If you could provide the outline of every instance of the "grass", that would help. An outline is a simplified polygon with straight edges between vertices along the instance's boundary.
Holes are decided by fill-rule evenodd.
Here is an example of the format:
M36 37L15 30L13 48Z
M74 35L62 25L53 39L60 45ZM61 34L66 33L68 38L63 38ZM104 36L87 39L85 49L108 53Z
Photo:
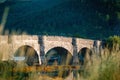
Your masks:
M118 51L110 52L113 54L108 54L111 53L107 51L105 52L109 55L107 57L101 58L101 61L94 61L97 63L93 65L95 66L92 67L92 71L88 73L92 74L88 77L91 77L87 79L94 80L119 80L120 78L120 61L119 56L120 58L120 51Z
M83 71L75 71L78 72L77 77L76 79L79 80L119 80L120 78L120 58L119 60L120 55L120 51L118 51L110 52L113 54L109 54L109 51L107 50L104 51L105 54L98 58L97 57L96 55L93 55L93 64L86 68L85 67ZM20 65L14 65L16 64L12 61L0 61L0 80L8 80L6 79L11 80L34 80L32 79L37 80L64 80L64 78L56 76L57 77L51 77L45 74L47 73L43 72L40 72L33 70L33 72L18 72L20 71L13 73L11 71L13 67L14 67L18 69L18 70L23 68L24 70L24 66L21 66L22 62ZM105 57L104 57L107 52L108 55ZM33 68L36 69L36 68L37 67ZM52 66L51 68L53 68ZM48 69L47 67L46 69ZM51 72L50 74L52 74Z
M69 79L73 80L119 80L120 78L120 61L119 56L120 58L120 52L119 48L115 49L117 47L113 48L111 49L113 50L109 50L112 48L106 48L102 50L101 55L102 56L97 56L95 52L92 56L92 65L91 63L90 65L88 61L87 63L89 64L84 64L83 66L84 67L79 69L79 66L81 67L81 65L80 65L78 66L78 70L72 69L76 67L73 66L58 66L54 65L50 67L51 66L41 66L37 67L37 66L28 67L24 62L20 62L16 63L16 62L10 60L6 61L4 61L0 60L0 80L71 80ZM73 78L67 79L68 73L73 73ZM53 70L55 71L52 71Z

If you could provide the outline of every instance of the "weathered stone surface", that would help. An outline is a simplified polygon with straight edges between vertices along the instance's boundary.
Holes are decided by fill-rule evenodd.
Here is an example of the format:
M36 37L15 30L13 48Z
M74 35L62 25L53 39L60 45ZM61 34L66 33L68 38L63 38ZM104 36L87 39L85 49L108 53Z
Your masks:
M6 51L1 54L6 60L9 59L9 52L10 53L10 56L11 55L15 53L17 49L21 47L21 46L25 46L26 45L30 46L36 50L39 56L40 54L40 35L9 35L11 36L6 35L4 36L0 36L0 51L5 50L3 51ZM74 39L69 37L55 36L42 36L43 40L43 44L42 44L44 47L44 52L46 53L51 49L57 47L61 47L66 49L67 50L73 55L73 48L72 39ZM90 49L93 48L94 40L85 39L77 38L76 39L76 45L77 51L78 53L81 49L82 48L86 47ZM11 51L11 54L10 52L8 51Z

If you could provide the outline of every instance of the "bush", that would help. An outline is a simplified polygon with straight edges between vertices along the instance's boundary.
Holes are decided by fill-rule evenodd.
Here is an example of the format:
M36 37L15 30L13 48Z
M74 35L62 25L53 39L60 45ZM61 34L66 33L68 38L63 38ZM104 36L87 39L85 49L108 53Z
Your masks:
M120 36L110 36L106 41L106 47L111 51L115 51L120 50Z

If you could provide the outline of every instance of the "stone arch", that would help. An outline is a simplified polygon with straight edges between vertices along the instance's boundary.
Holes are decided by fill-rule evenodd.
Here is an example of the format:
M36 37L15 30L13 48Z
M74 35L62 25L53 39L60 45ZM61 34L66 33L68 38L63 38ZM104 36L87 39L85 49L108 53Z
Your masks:
M37 51L32 47L28 45L24 45L20 46L15 52L14 55L14 60L17 61L21 61L25 62L28 66L38 65L39 63L39 57Z
M83 47L78 53L79 61L81 65L84 65L88 63L88 62L92 62L92 54L93 54L91 49L87 48L88 47Z
M50 64L51 65L55 63L55 61L57 61L57 65L71 65L72 63L73 57L71 53L65 48L64 47L60 47L56 46L58 47L54 47L49 50L48 51L45 56L47 61L48 65ZM50 63L51 60L52 63Z
M48 51L45 56L47 61L47 65L71 65L73 61L73 57L71 53L66 49L62 47L54 47L49 50ZM61 70L59 71L51 73L54 74L57 76L65 78L69 75L70 75L71 71L70 70L64 71ZM47 76L52 76L50 75L49 75Z
M61 47L67 50L71 53L72 56L73 54L73 48L72 44L48 44L46 45L45 46L45 53L46 53L51 49L55 47Z

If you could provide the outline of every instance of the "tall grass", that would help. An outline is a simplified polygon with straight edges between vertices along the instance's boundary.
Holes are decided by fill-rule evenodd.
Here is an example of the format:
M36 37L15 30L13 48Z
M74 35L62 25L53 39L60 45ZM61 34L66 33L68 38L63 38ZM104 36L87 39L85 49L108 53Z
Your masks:
M119 80L120 78L120 57L119 59L120 55L120 51L118 52L114 52L113 54L115 55L109 55L106 57L100 59L102 60L98 61L94 61L94 66L93 64L92 68L89 69L91 69L89 73L90 73L90 77L89 75L88 80ZM109 54L109 53L110 52L106 53Z
M77 80L119 80L120 78L120 50L109 51L109 49L104 49L103 53L100 58L95 55L92 56L93 60L93 64L89 66L82 71L77 71L75 72L79 72L79 77L75 78ZM44 73L40 73L36 71L28 73L24 72L20 72L12 73L11 71L14 66L17 69L24 69L25 66L24 63L17 63L17 64L12 61L1 61L0 59L0 80L65 80L61 77L55 77L53 78L49 76Z
M93 63L88 69L86 72L88 72L86 73L90 75L86 75L82 74L84 78L83 80L85 79L88 80L119 80L120 78L120 46L119 48L120 44L120 37L118 36L112 36L114 37L110 37L105 41L107 41L105 49L103 49L103 51L101 53L101 57L98 58L98 56L97 58L95 54L93 58Z

